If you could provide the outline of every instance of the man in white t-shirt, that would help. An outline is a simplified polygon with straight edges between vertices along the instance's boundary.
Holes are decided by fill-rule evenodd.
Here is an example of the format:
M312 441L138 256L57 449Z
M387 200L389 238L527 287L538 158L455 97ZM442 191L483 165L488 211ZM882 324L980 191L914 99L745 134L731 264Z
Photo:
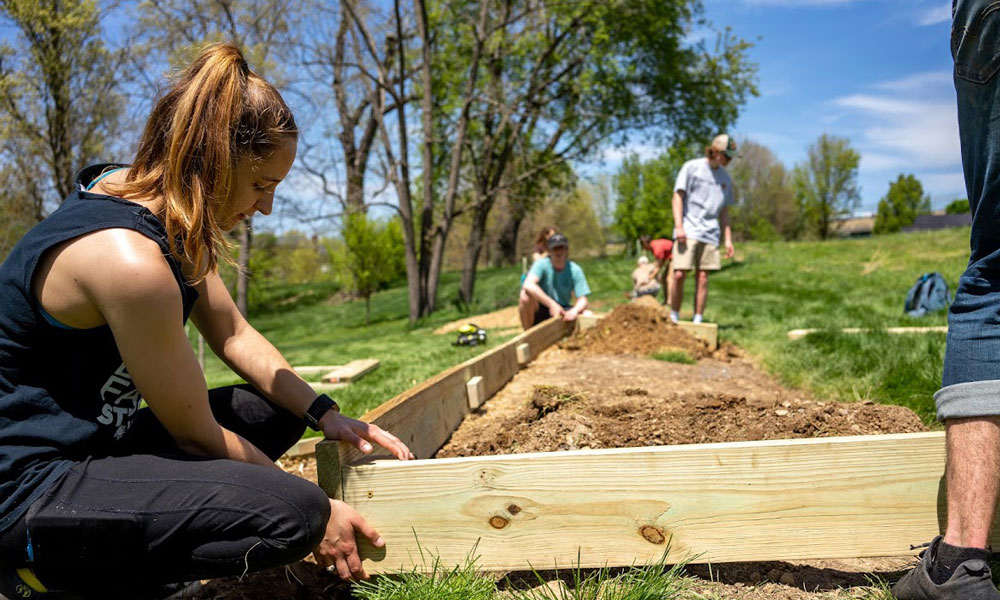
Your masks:
M672 321L677 322L683 294L683 286L688 271L696 270L696 289L693 322L702 322L708 287L708 272L721 269L719 246L721 232L726 248L725 258L734 256L728 207L733 204L733 183L725 168L737 154L735 142L726 133L715 137L710 146L706 147L706 157L687 161L680 170L675 183L672 204L675 227L673 257L674 277L670 300Z

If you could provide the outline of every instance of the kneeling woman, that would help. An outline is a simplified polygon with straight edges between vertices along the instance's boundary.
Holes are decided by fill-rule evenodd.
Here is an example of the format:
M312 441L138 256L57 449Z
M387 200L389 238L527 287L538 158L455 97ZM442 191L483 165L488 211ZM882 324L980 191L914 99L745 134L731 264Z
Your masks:
M343 577L365 577L355 546L355 531L381 546L378 534L347 504L329 499L316 485L276 469L274 461L301 436L307 423L330 438L348 441L367 453L376 442L402 460L413 456L402 442L383 430L340 415L330 399L315 394L280 355L239 313L217 271L217 261L227 250L223 233L257 212L270 214L275 188L293 165L298 134L294 119L277 90L250 70L237 48L217 44L206 49L153 108L131 166L97 165L81 172L78 190L20 241L0 269L0 595L25 598L63 592L86 597L158 597L175 582L239 574L293 562L314 550L318 561ZM189 315L215 352L250 385L208 390L183 328Z

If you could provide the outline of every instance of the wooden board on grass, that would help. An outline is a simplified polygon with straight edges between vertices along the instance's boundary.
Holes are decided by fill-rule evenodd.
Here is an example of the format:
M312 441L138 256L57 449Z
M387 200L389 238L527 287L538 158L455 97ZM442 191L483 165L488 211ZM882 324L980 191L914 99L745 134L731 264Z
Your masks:
M367 374L379 367L380 363L379 359L372 359L358 359L341 366L334 367L322 376L322 381L328 383L350 383L356 381Z
M343 496L387 541L382 550L363 543L361 552L368 573L431 568L433 558L422 563L420 555L439 557L444 568L463 563L474 549L479 570L507 570L628 565L659 560L670 547L666 561L725 562L911 555L910 545L929 540L944 527L944 434L925 433L577 451L411 461L383 460L342 469ZM1000 543L995 532L991 543Z
M925 327L892 327L880 329L866 328L845 328L840 330L840 333L849 334L854 334L878 332L893 334L909 334L932 333L947 333L949 327L945 326L929 326ZM787 336L789 340L796 340L801 339L810 334L824 331L821 329L795 329L787 332Z

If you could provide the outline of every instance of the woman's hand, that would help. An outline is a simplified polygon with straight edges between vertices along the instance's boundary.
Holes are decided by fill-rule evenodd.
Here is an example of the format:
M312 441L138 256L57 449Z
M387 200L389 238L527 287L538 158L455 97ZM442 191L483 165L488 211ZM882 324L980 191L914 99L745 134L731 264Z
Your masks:
M365 454L371 453L373 449L372 444L377 444L387 449L399 460L406 460L415 459L414 455L400 439L376 425L367 423L344 416L338 412L330 411L319 421L326 439L340 440L349 443Z
M327 571L336 573L344 580L369 578L361 562L355 537L356 532L368 538L373 546L380 548L384 546L384 542L380 535L349 505L341 501L330 499L331 513L323 540L313 552L318 564L326 567Z

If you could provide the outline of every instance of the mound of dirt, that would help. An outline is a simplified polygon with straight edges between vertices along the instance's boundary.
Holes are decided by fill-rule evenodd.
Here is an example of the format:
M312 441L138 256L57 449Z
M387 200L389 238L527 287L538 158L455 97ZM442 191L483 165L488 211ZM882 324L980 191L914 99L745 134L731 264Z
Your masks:
M684 350L695 358L704 358L713 354L706 343L688 334L670 321L668 312L656 304L632 302L617 307L588 330L576 333L559 345L564 349L577 351L587 354L625 354L645 356L666 348Z
M520 411L498 427L493 437L474 440L461 446L448 445L438 453L438 457L469 456L598 448L616 448L684 444L912 432L927 431L915 413L903 407L880 405L870 402L843 404L798 399L775 405L725 393L692 392L658 397L641 387L619 389L599 396L561 387L541 385L535 387L532 396Z

